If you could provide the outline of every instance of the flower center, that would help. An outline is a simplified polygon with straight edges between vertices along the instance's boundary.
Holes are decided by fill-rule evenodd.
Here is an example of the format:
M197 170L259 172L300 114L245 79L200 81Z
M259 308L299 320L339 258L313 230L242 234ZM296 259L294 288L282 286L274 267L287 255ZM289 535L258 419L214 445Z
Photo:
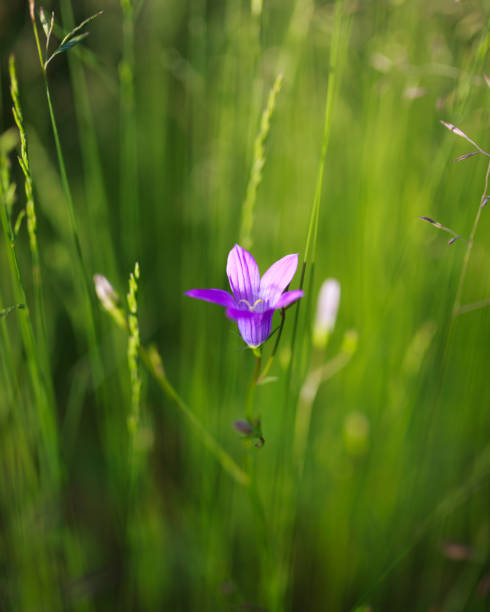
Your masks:
M255 310L257 306L264 303L264 299L258 298L252 305L245 299L240 299L238 303L239 307L242 302L247 306L247 307L249 311L253 311Z

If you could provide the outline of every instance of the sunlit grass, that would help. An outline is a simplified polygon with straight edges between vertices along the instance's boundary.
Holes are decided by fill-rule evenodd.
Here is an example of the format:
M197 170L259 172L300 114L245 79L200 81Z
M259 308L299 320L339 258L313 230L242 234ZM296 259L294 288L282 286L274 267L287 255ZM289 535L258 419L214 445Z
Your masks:
M86 25L90 35L46 64L44 29L38 19L40 63L27 3L11 2L5 11L8 36L1 40L0 155L0 474L0 608L8 610L355 610L484 610L488 605L488 487L490 467L488 444L489 236L487 168L488 16L480 2L316 2L309 0L194 2L61 0L44 5L46 16L56 11L50 53L74 26L103 8L105 13ZM261 272L285 254L298 252L301 263L290 289L304 288L305 298L285 312L284 325L264 345L260 365L222 309L186 300L184 292L197 286L227 289L226 254L239 241L252 248ZM319 288L326 278L339 279L341 298L335 325L321 347L312 337ZM247 417L259 420L265 445L239 434L232 424ZM441 120L470 136L484 152L452 163L475 148L440 124ZM18 85L11 100L8 57L15 54ZM281 326L281 313L276 313L272 329Z

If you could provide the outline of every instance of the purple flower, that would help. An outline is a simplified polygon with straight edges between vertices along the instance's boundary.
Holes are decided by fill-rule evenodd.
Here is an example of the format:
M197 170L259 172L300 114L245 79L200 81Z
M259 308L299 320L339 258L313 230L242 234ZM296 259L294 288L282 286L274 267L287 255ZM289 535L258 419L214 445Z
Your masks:
M232 293L218 289L193 289L185 293L187 296L218 304L225 307L227 316L232 319L237 321L240 333L244 341L252 348L260 346L270 335L273 314L275 310L285 308L303 296L303 290L285 291L292 279L296 271L298 263L298 254L287 255L276 262L269 268L261 278L257 263L250 253L236 244L228 255L227 268L227 273Z

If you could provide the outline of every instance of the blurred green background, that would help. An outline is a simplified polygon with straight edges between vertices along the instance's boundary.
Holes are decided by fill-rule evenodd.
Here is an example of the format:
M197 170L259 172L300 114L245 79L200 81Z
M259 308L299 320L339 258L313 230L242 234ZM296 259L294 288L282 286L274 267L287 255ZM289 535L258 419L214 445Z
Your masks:
M105 13L87 26L90 35L78 46L52 59L47 74L70 186L87 279L98 273L107 276L124 300L128 276L137 260L141 269L138 300L141 342L158 348L168 378L208 430L253 480L252 488L235 483L140 364L142 392L138 432L128 434L131 394L125 335L98 306L92 284L88 292L74 244L27 1L3 0L0 5L1 133L13 127L7 57L15 54L34 188L46 333L38 319L35 282L25 219L14 241L29 310L20 310L0 319L0 609L5 610L331 610L484 611L490 604L489 523L490 427L490 308L452 316L466 245L417 218L426 214L468 239L483 190L487 164L483 155L452 163L473 147L441 126L440 119L454 124L488 149L488 61L490 5L481 1L413 0L328 2L317 0L64 0L44 3L45 12L55 11L57 38L100 8ZM255 400L266 442L260 450L241 440L231 423L243 417L254 358L220 308L184 298L186 289L227 286L226 257L240 235L240 218L254 159L254 143L270 89L279 73L284 75L265 148L266 160L256 199L251 249L262 271L285 254L298 252L302 260L319 165L329 75L336 76L313 276L308 271L292 362L289 358L296 310L291 309L270 375L278 379L256 389ZM317 390L300 470L294 452L294 422L306 411L301 391L310 371L342 354L346 331L357 330L357 350L348 363ZM461 296L463 305L490 298L490 219L483 208ZM309 338L319 286L327 276L339 279L342 292L337 322L325 352L312 350ZM3 233L0 243L0 308L17 303L16 276L8 267L9 242ZM25 205L23 175L11 150L11 179L17 186L12 223ZM340 32L339 58L333 72L330 67L334 34ZM36 390L36 367L48 397L41 408ZM30 320L34 330L31 350L22 329ZM132 439L138 456L135 476L131 464Z

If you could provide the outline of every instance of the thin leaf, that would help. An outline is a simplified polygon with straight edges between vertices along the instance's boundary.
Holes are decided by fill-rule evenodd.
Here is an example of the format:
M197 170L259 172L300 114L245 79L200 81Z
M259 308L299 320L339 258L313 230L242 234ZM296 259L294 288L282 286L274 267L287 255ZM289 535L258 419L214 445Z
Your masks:
M468 158L479 154L479 152L478 151L474 151L466 154L464 154L453 160L454 162L458 162Z
M15 236L17 236L20 230L22 222L26 214L26 210L22 209L19 213L16 220L14 228L14 232Z
M4 194L4 198L8 213L9 217L10 216L12 208L15 202L16 198L16 185L14 184L10 184L6 192Z
M453 124L440 120L440 123L453 133L465 139L471 144L482 154L490 158L490 154L485 151L481 147L459 128Z
M424 216L419 216L419 218L431 224L438 229L440 229L448 233L454 237L449 240L448 244L450 245L458 240L462 240L468 242L465 238L461 236L449 228L444 226L440 223L430 217Z
M75 37L60 46L49 58L45 63L45 68L49 64L54 57L67 51L78 44L90 34L86 32Z
M78 32L82 29L89 23L95 19L103 13L103 10L102 10L89 17L83 21L66 35L61 42L60 47L62 47L69 40Z

